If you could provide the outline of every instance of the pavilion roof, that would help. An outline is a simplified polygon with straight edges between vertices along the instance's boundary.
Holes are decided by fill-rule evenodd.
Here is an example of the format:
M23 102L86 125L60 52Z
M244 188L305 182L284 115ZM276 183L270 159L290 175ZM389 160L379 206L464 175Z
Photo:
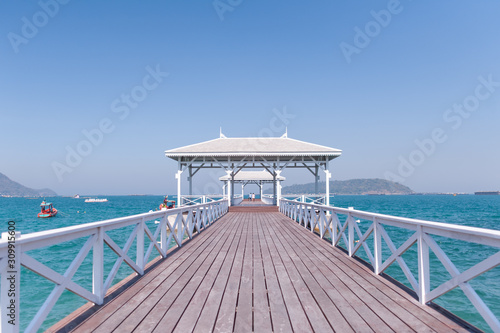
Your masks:
M268 137L232 138L222 137L216 139L164 151L166 156L175 160L180 158L211 157L221 158L228 157L296 157L305 156L312 157L316 156L321 157L326 160L330 160L341 155L341 150L321 145L306 142L285 137Z

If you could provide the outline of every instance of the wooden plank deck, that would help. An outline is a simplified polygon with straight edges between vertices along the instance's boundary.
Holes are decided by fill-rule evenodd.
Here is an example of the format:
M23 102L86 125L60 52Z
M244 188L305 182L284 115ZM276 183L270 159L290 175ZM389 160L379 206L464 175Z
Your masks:
M467 331L463 327L429 307L421 305L408 294L383 278L376 276L366 267L278 212L261 212L257 208L252 212L230 212L209 228L161 263L125 291L106 304L75 328L74 332L288 332L430 332Z

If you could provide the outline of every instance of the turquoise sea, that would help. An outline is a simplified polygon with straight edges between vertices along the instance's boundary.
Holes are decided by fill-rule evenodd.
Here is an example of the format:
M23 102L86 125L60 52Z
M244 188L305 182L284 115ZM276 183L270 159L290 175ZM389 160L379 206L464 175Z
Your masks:
M356 209L398 216L500 230L500 196L447 195L413 196L337 196L331 198L331 203L338 207L352 207ZM157 209L163 198L162 196L107 196L108 202L102 203L85 203L84 198L76 199L64 197L45 198L59 210L57 217L39 220L36 216L39 211L40 199L16 198L0 198L0 215L2 222L1 232L7 231L7 222L11 220L15 221L17 230L23 234L92 222L113 218L142 213ZM25 329L54 287L54 284L23 268L21 272L21 331ZM435 237L434 238L461 272L499 250L484 246ZM80 249L86 239L80 239L29 252L28 254L62 275ZM490 331L488 326L476 311L460 289L456 289L439 298L435 302L485 331ZM500 266L471 281L471 285L499 319L500 317ZM43 325L41 331L51 326L87 302L69 291L65 291ZM89 254L72 280L91 290L92 253ZM449 274L431 253L431 287L434 288L449 278ZM402 256L418 280L416 261L416 244ZM411 233L393 228L386 228L396 246L402 244ZM108 233L118 245L123 246L131 229L125 228ZM408 286L405 276L397 264L393 264L386 273ZM132 273L131 269L123 263L114 281L114 284ZM112 251L108 249L105 262L105 271L109 271L113 265L116 257ZM359 227L363 232L368 227L368 223L360 220ZM128 253L134 261L134 244ZM358 254L363 259L367 258L361 250ZM383 254L385 258L390 254L386 248ZM154 229L154 220L148 226Z

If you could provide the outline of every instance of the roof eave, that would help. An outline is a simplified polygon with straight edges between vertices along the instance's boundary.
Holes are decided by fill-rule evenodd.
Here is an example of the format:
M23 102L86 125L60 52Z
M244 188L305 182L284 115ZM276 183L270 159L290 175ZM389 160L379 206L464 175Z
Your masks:
M205 156L221 157L228 156L291 156L289 157L296 156L332 156L337 157L341 155L341 151L337 152L296 152L292 153L274 152L259 153L241 152L216 153L196 153L198 152L179 153L165 152L165 157L178 157L187 156L191 157L200 156L200 157Z

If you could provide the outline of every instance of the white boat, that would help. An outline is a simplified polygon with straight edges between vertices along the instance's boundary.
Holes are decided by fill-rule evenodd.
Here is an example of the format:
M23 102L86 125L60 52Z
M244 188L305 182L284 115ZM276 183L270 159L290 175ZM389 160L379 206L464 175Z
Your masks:
M91 203L96 202L108 202L108 199L106 198L101 199L97 198L90 198L88 199L85 200L86 204L87 202Z

